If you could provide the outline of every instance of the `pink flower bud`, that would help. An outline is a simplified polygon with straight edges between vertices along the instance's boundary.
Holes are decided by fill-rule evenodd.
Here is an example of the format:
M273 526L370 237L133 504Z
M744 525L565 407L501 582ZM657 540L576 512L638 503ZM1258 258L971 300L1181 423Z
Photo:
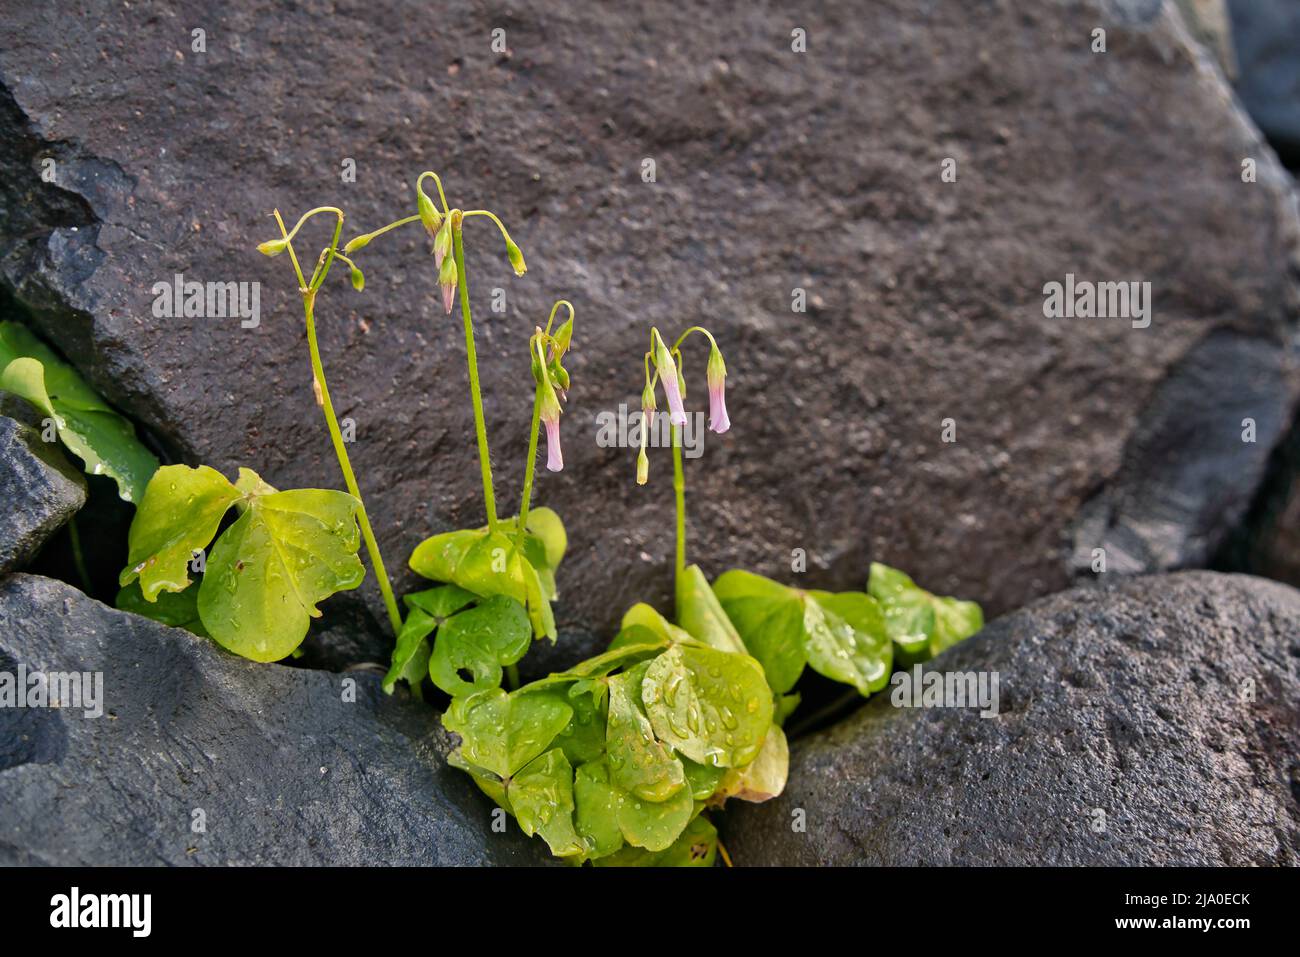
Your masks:
M439 283L442 289L443 301L446 313L450 314L453 308L457 286L457 273L454 257L448 257L443 260L439 273Z
M686 426L687 419L684 409L677 367L666 345L656 332L655 337L654 362L667 397L670 411L670 422L676 426Z
M710 403L710 412L709 429L719 434L726 432L730 425L725 403L725 366L721 352L714 346L711 351L707 367L707 379Z

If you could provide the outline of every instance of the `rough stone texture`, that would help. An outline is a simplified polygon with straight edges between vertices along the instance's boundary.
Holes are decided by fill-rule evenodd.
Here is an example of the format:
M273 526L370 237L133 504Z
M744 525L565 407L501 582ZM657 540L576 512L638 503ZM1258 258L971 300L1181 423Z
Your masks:
M1231 78L1236 76L1236 65L1228 4L1228 0L1178 0L1178 6L1189 29L1195 37L1208 47L1227 76Z
M1232 31L1239 67L1237 91L1252 116L1269 138L1285 150L1293 166L1300 160L1300 6L1290 0L1229 0Z
M201 865L533 864L545 861L545 845L527 840L512 824L506 834L490 833L490 804L463 773L445 765L448 742L433 710L413 700L384 696L375 675L342 676L243 661L190 634L105 607L57 581L19 573L0 582L0 672L103 672L104 715L89 719L81 709L0 709L0 864ZM206 814L206 834L190 830L195 808ZM356 680L356 702L343 701L343 680Z
M692 553L712 574L736 563L781 574L793 548L806 549L815 585L860 588L870 558L904 567L934 589L979 598L995 614L1068 584L1078 549L1119 538L1135 568L1195 564L1245 507L1298 390L1286 345L1295 333L1297 216L1288 181L1169 2L836 0L798 13L768 4L708 16L659 1L620 9L559 1L535 9L370 0L296 6L259 0L221 6L185 0L166 8L100 3L74 16L67 2L21 5L5 16L9 40L0 56L0 162L0 275L36 321L106 394L160 434L185 461L252 466L280 487L337 483L331 449L313 402L301 318L287 263L257 256L252 245L276 234L268 214L339 201L359 231L413 209L412 179L425 166L443 172L454 203L497 208L528 255L529 276L515 280L490 225L468 227L470 284L480 319L479 351L503 510L516 500L530 409L526 336L558 295L579 308L563 475L542 474L536 500L559 509L572 531L558 612L568 658L590 651L634 599L668 602L672 545L668 454L655 455L651 486L635 487L631 450L598 448L596 414L638 401L640 359L651 325L709 324L727 350L733 430L688 466ZM358 422L354 457L390 567L430 533L482 521L459 322L440 315L427 243L412 230L360 253L368 287L357 296L341 273L318 303L323 347L339 412ZM1043 285L1070 274L1092 281L1150 280L1156 307L1148 330L1121 319L1043 319ZM261 327L244 331L235 319L154 319L152 286L179 273L194 281L261 281ZM1125 502L1158 504L1161 528L1137 527ZM702 401L703 354L690 354L693 405ZM1176 408L1187 386L1211 390L1217 401ZM1174 417L1179 454L1152 462ZM1244 414L1259 422L1257 445L1237 441ZM1107 53L1089 52L1091 30L1108 28ZM489 312L491 289L507 290L507 314ZM1259 182L1241 183L1244 156L1259 161ZM792 289L807 290L808 314L791 313ZM491 30L505 28L509 53L491 52ZM56 185L39 180L43 157L56 159ZM357 183L339 182L345 157L357 159ZM807 30L807 53L791 52L792 28ZM943 158L957 160L957 183L941 181ZM207 53L191 50L193 28L206 29ZM947 417L957 419L957 443L940 441ZM643 159L655 159L657 182L641 181Z
M1246 576L1188 572L1130 580L1117 588L1080 588L1047 598L991 624L978 636L934 660L936 670L998 672L1002 713L984 720L973 710L895 709L883 693L849 720L793 746L787 792L768 805L728 808L725 839L735 861L749 864L1246 865L1300 864L1300 593L1285 585ZM791 833L794 808L806 811L807 833ZM1105 812L1105 832L1094 832L1095 808ZM1245 701L1247 681L1253 681L1255 701Z
M58 449L42 441L40 434L29 427L8 417L0 416L0 497L4 510L0 525L0 576L25 565L44 542L81 508L87 498L85 479L62 455Z

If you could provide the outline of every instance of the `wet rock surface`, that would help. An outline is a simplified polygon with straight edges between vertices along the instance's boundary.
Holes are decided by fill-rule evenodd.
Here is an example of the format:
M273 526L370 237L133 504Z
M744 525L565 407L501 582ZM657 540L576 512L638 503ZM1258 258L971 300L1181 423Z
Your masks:
M794 548L807 551L811 585L861 588L871 558L905 568L929 588L979 599L995 614L1064 587L1091 547L1119 547L1134 571L1196 564L1242 511L1295 402L1298 381L1285 349L1296 328L1296 207L1286 178L1168 2L828 3L798 14L778 7L699 17L659 1L592 17L585 3L503 11L464 3L340 2L327 10L252 0L227 8L186 0L163 10L103 3L75 16L59 1L11 10L0 65L0 197L0 281L87 377L189 463L253 467L279 488L341 484L315 403L300 310L287 264L252 251L276 232L268 214L339 202L359 232L413 211L412 179L427 166L443 173L453 203L497 209L528 256L529 276L515 280L493 229L476 220L465 233L501 510L516 502L531 409L526 336L560 295L578 305L563 474L542 474L534 500L565 516L572 546L560 576L561 665L602 647L625 607L642 598L669 608L672 539L669 455L660 449L648 488L633 484L634 452L599 446L597 414L637 407L648 326L710 325L727 353L732 430L687 464L692 554L712 574L735 564L784 575ZM352 453L389 566L397 570L424 536L482 522L459 322L442 315L426 240L412 230L361 251L367 291L355 295L340 272L318 301L322 346L338 413L357 423ZM1044 285L1072 276L1091 282L1151 281L1151 326L1137 329L1127 317L1044 319ZM260 324L244 329L239 318L156 318L154 285L179 275L194 282L260 282ZM1172 404L1186 382L1214 390L1219 403ZM1135 527L1129 502L1159 504L1159 528ZM695 407L701 407L704 354L686 357ZM1259 423L1256 445L1239 441L1244 416ZM1242 159L1257 160L1258 182L1242 183ZM1107 28L1107 52L1089 49L1095 27ZM372 581L364 591L374 620L383 621ZM507 53L490 49L493 29L505 29ZM1179 454L1159 457L1174 424ZM805 30L807 52L792 51L792 30ZM345 160L356 160L356 182L341 181ZM301 248L327 241L323 225ZM488 305L504 289L504 314Z
M789 783L782 797L759 806L728 806L724 837L736 863L759 865L961 865L1296 865L1300 854L1300 592L1282 584L1246 576L1186 572L1134 579L1115 587L1082 587L1049 597L990 624L982 633L935 659L929 667L942 672L996 672L999 676L999 714L981 719L976 709L897 709L883 691L846 722L792 745ZM807 831L791 830L802 813Z
M491 804L477 792L467 776L444 763L450 745L433 709L409 699L383 695L377 675L339 675L243 661L222 651L214 643L107 607L54 580L19 573L0 581L0 674L102 673L101 716L86 717L88 699L64 695L61 708L0 707L0 864L199 865L541 864L546 861L544 844L527 840L512 823L503 834L491 832Z
M0 414L0 501L3 505L3 517L0 521L0 576L23 566L34 556L43 543L69 519L86 502L86 484L82 476L62 455L58 447L45 443L38 432L25 424Z

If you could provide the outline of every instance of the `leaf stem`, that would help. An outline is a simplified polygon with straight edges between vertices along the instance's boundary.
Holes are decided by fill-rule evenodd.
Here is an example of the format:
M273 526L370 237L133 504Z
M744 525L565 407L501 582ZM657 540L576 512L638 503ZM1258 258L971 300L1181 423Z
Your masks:
M671 430L674 468L673 484L676 510L675 588L681 583L684 577L686 548L686 515L681 426L673 425Z
M506 667L506 672L507 682L511 690L517 689L520 684L520 677L517 664L511 664Z
M498 525L487 436L479 379L474 334L470 308L464 257L463 240L459 217L454 216L452 225L453 251L457 272L466 347L466 357L474 417L486 514L489 529L495 533Z
M543 385L538 383L535 390L535 397L533 409L521 503L519 511L516 542L518 548L522 551L535 473L535 465L540 427L540 415L543 397Z

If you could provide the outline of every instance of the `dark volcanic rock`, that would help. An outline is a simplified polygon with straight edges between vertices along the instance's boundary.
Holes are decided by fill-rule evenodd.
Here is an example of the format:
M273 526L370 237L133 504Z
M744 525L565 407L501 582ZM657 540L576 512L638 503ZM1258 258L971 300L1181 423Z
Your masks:
M1116 587L1080 588L1047 598L993 623L977 636L933 661L935 670L997 672L1001 713L982 719L975 710L894 708L887 693L877 696L850 720L793 746L788 786L782 797L762 806L728 806L725 838L734 860L748 864L1249 865L1300 864L1300 591L1263 579L1198 572L1135 579ZM806 833L791 832L795 808L806 813Z
M386 697L374 675L336 676L317 671L256 664L226 654L213 643L101 605L60 582L22 574L0 581L0 673L103 672L102 717L87 717L83 708L0 709L0 864L248 864L309 865L542 863L545 845L527 840L512 823L505 835L491 832L491 806L464 774L445 765L448 743L434 711L412 700ZM355 701L345 700L346 682L355 682Z
M569 520L571 552L560 575L560 626L573 635L606 636L633 599L668 600L672 546L668 455L656 455L650 487L634 486L632 451L598 446L596 414L637 402L648 326L710 325L727 351L733 429L688 465L692 553L711 573L739 563L775 575L803 548L817 585L860 588L872 557L906 568L933 589L979 598L995 613L1068 584L1075 552L1134 529L1125 502L1159 502L1162 528L1128 548L1140 569L1197 563L1242 511L1297 392L1284 345L1295 335L1297 218L1288 180L1168 2L830 2L802 12L767 5L705 17L660 0L618 9L564 1L508 11L474 4L344 0L321 9L254 0L218 7L196 0L155 8L55 1L9 10L0 74L0 279L103 392L194 462L252 466L278 487L339 483L328 439L314 403L300 311L286 261L257 256L253 244L276 234L268 213L339 202L358 231L413 211L412 179L426 166L443 173L455 204L496 207L527 254L530 274L515 280L490 225L468 226L470 286L481 320L478 344L503 512L516 502L531 403L526 337L558 295L578 306L564 474L541 476L536 498ZM318 301L323 349L339 414L357 421L353 456L390 566L397 569L425 535L482 521L459 322L440 314L426 239L411 229L361 251L367 291L354 295L341 272ZM1154 309L1149 329L1122 319L1044 319L1044 285L1070 275L1086 281L1151 281ZM155 318L153 285L179 274L192 281L261 281L261 325L245 330L235 318ZM703 354L689 354L693 404L702 401ZM1178 455L1152 462L1171 423L1178 425ZM1179 414L1180 382L1212 393ZM1242 416L1258 421L1257 445L1239 442ZM1258 183L1242 183L1242 159L1258 161ZM1107 28L1107 53L1089 50L1096 26ZM579 640L558 651L572 659L597 642ZM488 309L494 288L505 290L506 314ZM509 53L491 51L494 29L504 29ZM793 29L806 30L807 52L792 52ZM357 161L356 183L340 181L345 159ZM796 289L807 295L807 314L790 311ZM643 160L655 160L656 182L642 181ZM326 241L322 225L301 248ZM949 417L958 441L941 441Z
M1233 36L1238 63L1237 91L1253 118L1270 138L1284 150L1293 166L1300 161L1300 6L1292 0L1229 0Z
M59 449L44 442L37 431L8 417L0 416L0 499L5 509L0 523L0 575L4 575L28 562L44 542L81 508L86 498L86 484L84 478L62 455Z

